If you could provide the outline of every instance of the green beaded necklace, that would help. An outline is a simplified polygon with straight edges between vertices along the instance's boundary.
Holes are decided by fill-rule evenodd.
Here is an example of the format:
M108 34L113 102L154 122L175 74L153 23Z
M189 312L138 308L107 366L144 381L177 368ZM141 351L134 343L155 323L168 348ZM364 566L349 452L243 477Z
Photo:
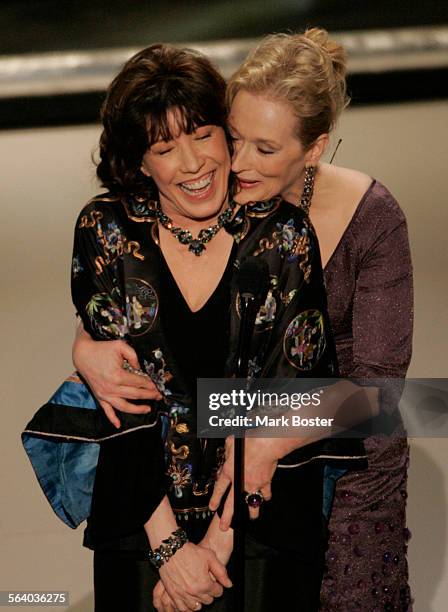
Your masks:
M166 229L183 245L188 245L188 250L195 254L196 256L200 256L205 249L205 245L218 233L220 229L226 226L231 221L233 212L236 204L232 201L224 211L218 216L217 223L207 228L201 229L196 239L191 232L180 227L173 227L173 221L160 209L160 204L156 211L156 216L161 225Z

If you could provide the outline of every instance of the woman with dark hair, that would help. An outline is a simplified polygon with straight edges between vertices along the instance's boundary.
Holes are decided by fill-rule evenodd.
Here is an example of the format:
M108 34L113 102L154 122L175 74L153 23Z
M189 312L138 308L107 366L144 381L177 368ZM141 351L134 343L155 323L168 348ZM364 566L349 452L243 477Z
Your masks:
M210 603L231 585L224 566L210 549L195 545L205 534L210 518L205 497L218 463L219 445L212 440L205 450L195 438L192 406L194 394L193 375L197 369L205 376L221 374L226 356L224 329L215 331L215 352L202 350L214 316L222 313L219 299L225 291L231 269L233 237L220 229L230 221L233 211L227 197L230 163L225 132L224 82L208 61L199 54L174 49L165 45L153 45L130 59L111 85L102 111L103 126L97 175L108 192L93 199L82 211L76 225L72 281L73 300L86 329L98 340L124 338L138 352L138 367L158 383L152 397L160 402L136 421L125 422L119 436L103 432L90 515L83 543L94 550L95 610L148 610L159 572L164 586L158 597L179 610L196 609ZM188 534L180 528L175 516L191 515ZM197 278L194 291L189 291L184 282L193 272ZM199 352L193 355L190 335L194 332ZM188 230L174 227L188 219ZM189 230L203 237L191 240ZM170 419L169 433L161 431ZM148 539L153 550L151 567ZM168 478L163 437L168 458Z
M92 417L90 428L83 424L83 438L101 442L91 508L84 544L94 550L95 610L148 610L152 591L157 610L197 610L207 604L214 610L232 610L229 592L212 604L231 585L225 569L233 547L232 533L219 530L219 517L209 511L209 502L224 450L222 441L196 438L196 378L232 376L235 372L239 322L237 289L231 281L233 271L250 255L266 262L270 274L269 307L263 306L257 318L257 330L248 352L253 374L265 377L332 377L337 369L329 328L318 244L305 212L277 197L238 208L229 198L230 156L226 139L225 82L209 62L198 53L155 44L131 58L111 84L103 109L98 176L108 192L95 197L81 212L76 224L72 279L73 300L86 331L104 348L107 362L109 340L119 340L130 371L121 373L117 381L124 396L136 400L151 397L151 406L125 406L136 414L122 414L120 427L114 430L101 414ZM311 460L323 456L354 465L362 456L361 445L323 441L295 450L306 443L302 439L274 459L288 469L277 470L273 478L274 499L266 504L259 521L246 524L246 603L250 612L269 610L276 605L317 611L325 541L322 519L323 464ZM293 350L298 328L313 330L299 352ZM64 431L62 419L53 435L80 440ZM258 491L249 491L257 502L263 501ZM140 388L130 388L133 380L140 380Z

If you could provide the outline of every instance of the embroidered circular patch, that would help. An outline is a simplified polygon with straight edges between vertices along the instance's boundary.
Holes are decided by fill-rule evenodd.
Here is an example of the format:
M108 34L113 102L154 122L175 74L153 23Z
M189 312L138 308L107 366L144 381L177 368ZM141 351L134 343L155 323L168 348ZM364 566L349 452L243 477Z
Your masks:
M126 280L126 297L125 302L129 333L132 336L139 336L148 332L152 327L157 316L158 310L158 297L153 287L148 283L140 279L131 277Z
M324 330L323 316L321 312L317 310L306 310L297 315L290 323L285 333L283 344L284 355L288 360L291 365L297 369L306 371L312 369L317 363L321 357L326 346Z

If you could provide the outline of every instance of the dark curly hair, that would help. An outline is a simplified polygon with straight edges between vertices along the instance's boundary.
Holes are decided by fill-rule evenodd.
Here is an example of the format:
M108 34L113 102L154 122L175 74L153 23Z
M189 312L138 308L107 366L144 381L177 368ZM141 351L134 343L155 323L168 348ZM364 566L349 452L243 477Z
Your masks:
M189 134L202 125L217 125L226 130L225 83L224 79L206 57L194 50L180 49L164 44L154 44L144 49L129 59L110 85L101 113L103 128L100 140L97 175L103 187L118 194L148 195L152 181L143 175L140 169L143 155L150 146L159 139L168 140L172 138L169 127L168 118L169 110L180 110L181 127Z

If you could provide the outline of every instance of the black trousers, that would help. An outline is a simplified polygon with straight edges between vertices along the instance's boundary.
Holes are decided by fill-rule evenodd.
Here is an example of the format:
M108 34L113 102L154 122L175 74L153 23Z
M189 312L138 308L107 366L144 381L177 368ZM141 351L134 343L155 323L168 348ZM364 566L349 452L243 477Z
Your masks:
M323 569L323 555L311 561L300 558L297 554L289 551L280 551L254 540L251 536L246 536L245 612L294 612L316 612L319 607L319 595ZM152 591L159 578L158 573L152 566L144 553L135 551L95 551L94 559L95 612L109 612L116 609L125 612L151 612L155 610L152 604ZM231 612L233 608L233 589L225 589L224 595L208 606L202 606L208 612ZM227 569L232 579L232 560Z

